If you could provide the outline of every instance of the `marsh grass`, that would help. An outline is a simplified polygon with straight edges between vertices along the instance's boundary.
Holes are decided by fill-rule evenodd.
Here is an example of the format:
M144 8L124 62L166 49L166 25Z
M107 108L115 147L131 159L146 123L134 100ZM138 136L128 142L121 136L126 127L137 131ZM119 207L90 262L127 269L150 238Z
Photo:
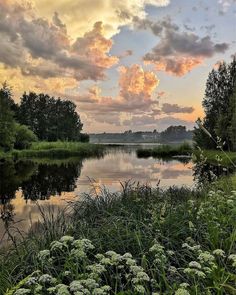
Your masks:
M188 143L184 143L180 145L161 145L157 147L150 149L137 149L136 154L137 152L137 156L141 158L142 157L164 157L183 156L191 156L192 152L192 146Z
M55 142L37 142L33 143L30 149L20 150L14 150L7 153L0 152L0 158L16 158L14 159L23 158L62 158L77 157L102 156L104 152L104 147L100 145L90 144L91 143L71 142L64 142L59 141Z
M235 277L236 273L229 256L236 253L236 221L235 217L236 199L236 192L231 192L233 188L222 180L222 184L218 182L204 189L198 190L191 190L184 187L180 188L172 187L164 191L157 187L153 188L148 185L142 185L129 182L122 184L122 190L118 193L111 193L104 188L99 191L95 190L89 194L84 195L80 200L68 205L66 209L58 213L54 210L42 211L42 219L37 226L32 228L28 236L18 245L17 250L13 249L6 254L1 254L1 268L0 275L1 285L0 292L4 293L7 288L11 288L28 275L40 268L37 256L39 251L50 247L51 241L60 239L64 235L71 235L75 239L89 239L94 246L93 255L114 251L122 256L129 251L136 262L150 278L154 285L144 284L145 293L135 292L130 285L125 288L116 275L110 271L101 278L113 287L109 294L152 294L156 292L162 294L174 294L180 290L188 292L175 294L207 294L206 290L211 290L211 294L236 294ZM61 276L62 272L68 269L68 263L56 266L51 270L47 268L49 274L54 276L60 282L64 282ZM76 266L69 266L75 279L81 279L82 274L76 270ZM90 263L95 263L95 258L90 257ZM217 256L217 250L224 256ZM149 251L153 248L156 252Z

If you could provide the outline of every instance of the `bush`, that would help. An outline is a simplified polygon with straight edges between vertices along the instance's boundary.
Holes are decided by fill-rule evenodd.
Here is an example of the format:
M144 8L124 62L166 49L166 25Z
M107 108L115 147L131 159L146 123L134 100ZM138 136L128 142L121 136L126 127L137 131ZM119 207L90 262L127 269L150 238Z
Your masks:
M84 133L80 133L80 141L83 142L89 142L89 135Z
M16 131L14 147L16 149L26 149L30 147L32 143L33 142L37 141L37 137L36 136L28 127L24 125L16 124L16 128L15 126Z

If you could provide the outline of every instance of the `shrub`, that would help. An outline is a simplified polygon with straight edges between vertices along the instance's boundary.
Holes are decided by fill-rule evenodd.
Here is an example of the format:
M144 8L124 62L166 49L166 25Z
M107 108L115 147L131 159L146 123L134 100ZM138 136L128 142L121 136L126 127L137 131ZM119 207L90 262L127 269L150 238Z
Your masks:
M14 147L16 149L26 149L30 147L32 143L33 142L37 141L37 137L36 136L28 127L24 125L16 124L16 128L15 126L16 131Z

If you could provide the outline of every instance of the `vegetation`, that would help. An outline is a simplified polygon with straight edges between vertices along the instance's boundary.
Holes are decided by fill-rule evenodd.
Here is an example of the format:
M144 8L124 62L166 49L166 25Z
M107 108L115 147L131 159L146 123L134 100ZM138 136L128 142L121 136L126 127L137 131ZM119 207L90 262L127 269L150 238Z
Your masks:
M193 150L190 144L186 143L184 143L180 145L161 145L157 147L149 149L137 149L137 151L136 152L138 157L168 157L184 155L187 156L191 156Z
M204 150L202 151L207 163L209 163L215 165L220 165L226 167L233 166L231 167L236 167L236 152L228 152L217 150ZM200 161L201 159L200 160L201 151L197 149L195 149L194 152L194 161Z
M222 144L223 149L231 151L236 151L236 79L236 59L234 58L232 62L228 65L225 63L220 64L218 70L214 69L210 72L206 85L205 96L203 101L203 105L205 112L205 116L202 122L199 119L199 124L201 128L196 128L195 131L194 140L199 147L206 149L216 149L218 144L218 139L220 139Z
M25 94L22 96L20 105L15 104L12 98L11 90L5 83L0 90L0 158L7 158L12 156L17 157L35 157L46 156L53 157L84 156L96 154L95 150L98 148L97 154L101 153L101 147L92 147L92 145L79 143L79 142L89 142L89 135L81 133L82 125L79 114L76 111L76 105L70 101L66 100L56 99L47 95L33 93ZM50 141L57 141L50 144L43 142L32 145L38 138L42 140ZM67 141L63 143L62 140ZM75 141L73 143L68 141Z
M40 141L32 143L31 147L27 149L17 150L12 150L7 153L0 152L0 158L4 159L13 158L17 159L28 158L62 158L79 157L100 156L104 154L104 146L98 145L94 145L89 143L77 142L63 142L59 141L53 142L44 142Z
M43 221L17 247L7 254L2 253L0 277L2 295L8 287L8 294L163 294L210 294L235 294L236 256L235 236L236 226L235 214L236 198L235 191L231 191L231 183L226 182L223 191L219 185L207 189L192 191L186 188L170 188L165 191L147 186L124 184L122 192L118 194L110 193L105 190L99 194L88 195L73 204L65 211L55 214L52 209L47 213L42 210Z
M83 124L81 122L79 114L76 111L76 105L72 102L68 100L55 99L55 98L48 95L42 94L38 94L31 92L28 94L24 94L21 98L21 102L18 108L17 114L17 118L20 123L28 126L37 136L41 140L51 141L62 140L72 141L80 139L80 133L82 129Z

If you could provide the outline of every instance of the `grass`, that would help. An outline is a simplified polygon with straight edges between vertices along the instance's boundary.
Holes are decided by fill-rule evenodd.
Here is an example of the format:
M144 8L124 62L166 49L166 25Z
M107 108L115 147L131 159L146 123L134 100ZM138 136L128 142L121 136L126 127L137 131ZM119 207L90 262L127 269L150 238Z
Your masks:
M137 156L141 158L142 157L170 157L183 155L186 156L190 156L192 152L192 148L190 144L186 143L184 143L180 145L161 145L157 147L150 149L137 149L136 154L137 152Z
M58 141L56 142L39 142L33 143L30 149L20 150L14 150L10 152L6 153L0 153L0 158L16 158L14 159L23 158L59 158L78 157L99 156L103 155L104 147L100 145L96 145L88 143L74 142L64 142Z
M205 150L201 151L197 150L194 150L194 154L196 158L196 161L199 161L200 159L201 154L205 157L208 163L215 165L219 165L219 164L226 167L234 165L231 163L233 162L236 166L236 152L223 152L219 150Z
M74 280L87 284L92 277L100 287L109 285L112 289L107 293L90 293L95 294L192 294L196 295L211 294L236 294L235 280L236 272L236 252L236 221L235 216L236 196L228 182L222 180L222 183L215 183L206 189L194 190L173 187L164 191L158 188L152 188L147 185L134 185L129 183L123 184L121 193L111 193L106 190L85 196L57 214L52 208L47 212L42 210L42 220L18 246L0 256L0 295L20 282L23 287L25 283L24 278L38 270L51 276L57 280L57 284L62 282L66 287ZM64 235L69 235L78 240L75 252L71 243L61 241L49 246L52 241L60 239ZM44 261L37 259L38 252L43 249L49 249L49 257ZM130 264L135 263L135 267L128 266L127 257L127 252L132 254L132 258L135 262L129 261ZM89 239L94 247L85 248L83 238ZM40 294L49 294L44 283L40 283L43 290ZM95 269L103 269L102 273L94 273ZM64 277L65 271L70 271L69 277ZM144 281L144 273L150 278ZM71 292L62 294L75 294ZM111 250L116 252L109 254Z

